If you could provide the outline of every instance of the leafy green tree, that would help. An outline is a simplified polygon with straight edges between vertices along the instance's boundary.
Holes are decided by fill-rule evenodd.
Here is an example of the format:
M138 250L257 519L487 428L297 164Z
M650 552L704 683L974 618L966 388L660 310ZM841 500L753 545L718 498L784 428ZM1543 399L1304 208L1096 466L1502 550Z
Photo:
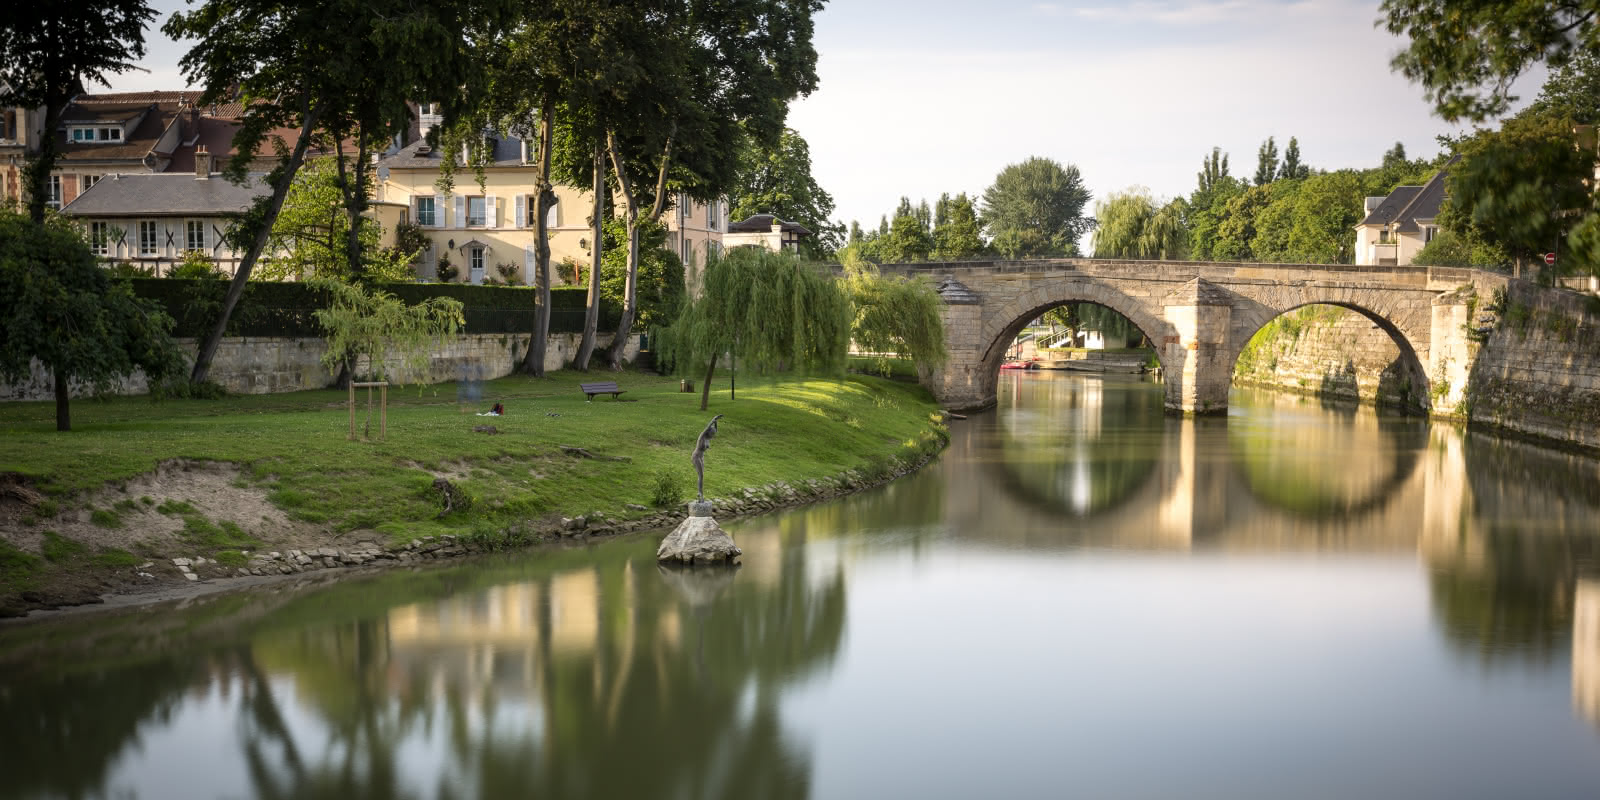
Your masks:
M1197 174L1198 185L1196 193L1201 195L1208 194L1220 188L1231 179L1229 174L1228 155L1221 152L1220 147L1214 147L1209 157L1203 158L1202 170Z
M1441 230L1411 259L1414 265L1453 267L1471 267L1497 269L1509 266L1510 259L1503 250L1487 244L1473 237L1470 232L1460 233L1450 230Z
M701 279L700 294L686 303L677 320L660 335L662 353L684 373L706 366L700 408L706 409L717 360L725 354L734 364L762 370L792 369L838 375L843 370L850 334L852 317L848 295L838 280L802 263L796 255L757 248L735 248L724 255L709 257Z
M459 115L467 104L480 97L483 73L470 43L494 37L511 0L438 0L420 5L403 0L326 0L313 4L282 3L275 0L205 0L193 10L175 13L162 28L169 37L196 41L179 63L189 81L205 86L200 105L238 98L249 109L232 142L238 156L229 160L228 178L239 183L276 128L298 128L298 136L266 179L274 189L241 217L229 238L243 254L213 330L202 340L190 379L203 381L228 321L271 234L272 227L317 130L334 139L350 223L346 247L356 251L367 196L368 154L408 123L406 100L422 96L439 100L448 119ZM344 146L354 136L354 161L346 165Z
M1365 192L1360 175L1351 169L1316 174L1304 180L1293 194L1292 224L1283 260L1302 263L1326 263L1349 264L1354 262L1355 233L1354 228L1363 218Z
M1048 158L1032 157L1022 162L1006 166L982 196L981 221L991 238L995 248L1010 258L1049 255L1074 255L1081 235L1092 227L1093 221L1084 217L1082 212L1092 197L1075 165L1064 166Z
M808 142L793 129L785 128L776 147L766 148L749 139L741 153L739 183L730 195L733 219L744 219L756 214L770 213L783 220L797 222L815 233L801 242L801 253L820 261L831 257L836 249L860 239L860 227L852 221L850 241L843 241L843 227L828 220L835 207L833 198L814 180Z
M1296 220L1298 195L1304 181L1281 179L1270 184L1272 191L1269 201L1257 214L1255 220L1255 234L1250 243L1250 248L1253 260L1280 263L1298 261L1290 246L1293 226Z
M27 213L35 224L42 224L49 195L48 180L59 156L59 144L55 135L68 102L92 83L109 86L106 76L134 70L145 53L143 30L146 23L154 19L155 13L144 0L110 0L101 4L14 3L0 22L0 107L44 108L43 137L37 152L28 161L24 174Z
M1159 207L1145 188L1136 187L1120 193L1110 195L1097 203L1095 209L1097 225L1093 235L1094 255L1099 258L1158 259L1178 259L1183 257L1186 249L1187 233L1183 225L1179 206L1171 202Z
M1575 148L1567 119L1527 114L1507 121L1499 131L1482 131L1457 146L1463 160L1451 170L1448 181L1450 199L1441 216L1441 226L1457 232L1467 231L1487 244L1504 249L1518 267L1531 266L1537 271L1541 253L1555 250L1581 220L1574 210L1587 210L1592 200L1587 182L1593 179L1594 154Z
M347 281L401 282L413 279L411 262L420 253L420 247L391 251L380 247L382 227L376 220L366 220L357 232L356 264L350 263L351 251L348 246L350 217L346 214L346 196L340 185L342 179L333 160L320 160L299 171L272 227L268 250L271 254L261 262L257 277L268 280L301 280L324 278Z
M1463 119L1481 121L1504 113L1517 98L1509 92L1517 76L1544 60L1557 69L1566 65L1575 54L1600 52L1600 22L1593 2L1537 2L1530 0L1384 0L1380 7L1382 25L1392 34L1409 38L1409 45L1392 59L1392 67L1423 87L1439 116L1453 122Z
M646 330L658 329L670 324L683 302L686 294L683 265L678 256L666 247L668 234L666 227L658 222L643 219L640 224L640 258L636 279L639 326ZM624 220L613 218L607 220L604 227L606 246L601 284L603 301L620 309L627 286L628 265L627 260L627 227Z
M1216 232L1216 238L1212 245L1212 257L1219 260L1234 261L1249 261L1255 258L1252 245L1257 233L1257 217L1271 201L1275 185L1269 184L1250 187L1228 201Z
M1253 181L1255 186L1261 186L1273 181L1278 172L1278 150L1273 137L1269 137L1258 149L1258 165Z
M1214 184L1193 194L1186 206L1184 220L1188 230L1192 257L1203 261L1217 256L1214 252L1219 229L1228 215L1227 209L1230 202L1246 190L1247 185L1244 181L1224 175Z
M1404 146L1402 142L1396 141L1394 147L1384 153L1381 164L1383 168L1390 169L1398 167L1403 168L1409 164Z
M1600 122L1600 55L1587 51L1576 51L1566 63L1552 70L1539 95L1526 113L1571 119L1574 123L1591 125Z
M932 238L917 217L910 215L901 215L894 219L889 235L881 238L874 242L876 255L886 263L903 263L927 260L933 246Z
M317 279L311 283L329 295L329 305L314 312L314 316L326 332L327 350L320 361L332 371L356 375L362 359L366 359L368 374L373 379L384 380L390 378L384 355L391 353L398 357L401 370L417 370L427 365L431 348L442 338L454 335L465 322L461 301L437 296L412 306L384 291L331 279Z
M1284 152L1282 164L1277 175L1278 179L1304 179L1310 175L1310 167L1302 163L1297 138L1292 136Z
M853 314L851 337L857 348L867 353L888 354L911 359L921 371L932 370L947 359L941 313L944 303L931 283L925 277L884 276L871 264L852 255L845 262L845 287L849 293Z
M182 354L169 334L174 322L153 303L135 297L127 280L115 280L101 266L78 230L55 218L40 224L11 211L0 211L0 308L8 309L0 326L0 378L16 383L30 378L35 359L53 374L58 432L70 430L69 381L77 380L97 390L109 390L118 379L141 369L153 385L183 370Z
M985 247L981 237L977 214L972 201L965 192L952 197L947 195L941 198L936 216L936 223L932 233L932 249L930 256L937 260L956 260L974 257L983 252Z

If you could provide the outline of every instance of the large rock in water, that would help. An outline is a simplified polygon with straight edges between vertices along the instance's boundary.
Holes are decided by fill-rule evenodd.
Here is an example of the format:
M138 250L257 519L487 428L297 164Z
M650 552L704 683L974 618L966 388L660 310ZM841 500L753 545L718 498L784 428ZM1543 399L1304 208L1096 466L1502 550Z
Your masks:
M730 536L709 516L689 516L670 534L665 538L658 549L658 561L668 561L689 564L727 564L736 562L743 551L736 546Z

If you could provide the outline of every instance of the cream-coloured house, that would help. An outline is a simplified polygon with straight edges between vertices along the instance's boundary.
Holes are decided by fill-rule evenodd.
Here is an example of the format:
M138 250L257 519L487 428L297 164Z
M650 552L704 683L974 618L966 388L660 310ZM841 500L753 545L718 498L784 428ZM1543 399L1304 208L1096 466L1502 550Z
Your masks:
M1366 197L1365 202L1366 217L1356 227L1355 265L1389 266L1409 265L1416 255L1440 231L1435 219L1446 196L1445 182L1448 171L1448 165L1422 186L1399 186L1386 197Z
M730 225L722 243L728 247L756 246L775 251L795 251L803 238L811 236L813 232L798 223L782 221L772 214L757 214Z
M451 194L442 192L437 186L443 154L424 140L415 141L380 160L375 200L405 206L432 243L418 264L419 278L437 281L441 262L446 261L457 271L453 280L478 284L487 280L531 284L535 276L534 223L536 165L528 161L533 154L518 137L495 138L492 164L484 170L485 179L481 186L473 169L458 169ZM557 204L547 212L553 283L561 286L577 280L568 265L589 263L592 233L588 220L592 204L591 193L573 186L556 185ZM687 277L692 277L708 249L719 247L725 225L726 203L698 204L681 197L677 207L666 214L670 246L685 260Z

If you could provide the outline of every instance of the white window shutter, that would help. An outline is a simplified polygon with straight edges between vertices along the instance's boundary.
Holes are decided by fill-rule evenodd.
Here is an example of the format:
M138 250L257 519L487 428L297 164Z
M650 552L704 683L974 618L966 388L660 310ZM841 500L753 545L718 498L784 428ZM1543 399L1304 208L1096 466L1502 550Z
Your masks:
M527 244L525 249L523 284L528 285L534 285L535 281L536 265L535 244Z
M445 227L446 206L444 196L440 194L434 194L434 203L433 222L431 227L440 228Z
M526 212L528 196L521 194L515 195L514 216L510 227L517 228L522 228L526 217Z
M497 228L498 207L497 197L493 195L488 195L485 199L485 228Z
M559 227L559 214L560 204L557 202L551 204L547 210L546 215L546 224L547 228L554 228Z
M453 221L454 227L466 227L465 197L457 194L454 198L454 217Z

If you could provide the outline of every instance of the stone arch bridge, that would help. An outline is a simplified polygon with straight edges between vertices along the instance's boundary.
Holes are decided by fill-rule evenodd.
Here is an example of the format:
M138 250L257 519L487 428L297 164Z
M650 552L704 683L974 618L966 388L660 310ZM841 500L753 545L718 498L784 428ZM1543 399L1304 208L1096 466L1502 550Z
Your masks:
M1412 404L1435 415L1456 417L1475 348L1469 347L1468 330L1474 302L1487 304L1495 288L1505 288L1506 278L1493 273L1458 268L1075 259L1019 261L938 262L884 265L884 273L928 276L946 301L942 311L950 360L938 371L922 378L943 406L957 410L979 409L995 404L999 369L1009 345L1026 324L1053 307L1076 302L1099 303L1127 317L1153 343L1162 366L1167 411L1187 415L1225 412L1234 364L1250 338L1266 323L1286 312L1310 304L1332 304L1362 313L1391 336L1400 350L1401 368Z

